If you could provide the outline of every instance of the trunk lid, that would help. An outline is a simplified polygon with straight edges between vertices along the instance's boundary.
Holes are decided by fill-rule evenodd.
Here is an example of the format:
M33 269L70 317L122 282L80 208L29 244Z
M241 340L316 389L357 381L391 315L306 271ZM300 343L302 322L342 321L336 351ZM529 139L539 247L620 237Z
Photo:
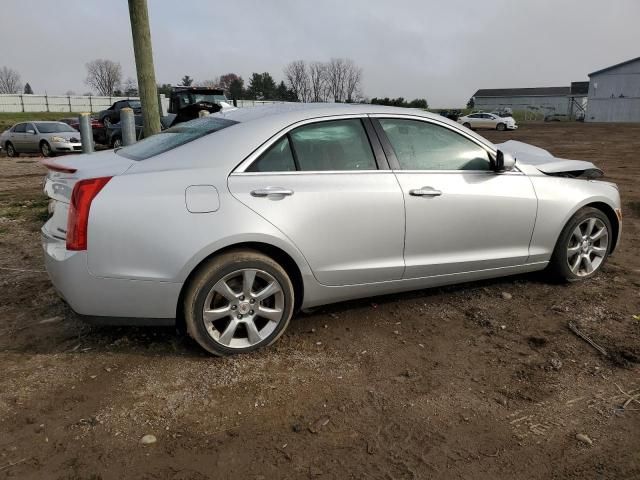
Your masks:
M84 179L119 175L123 173L132 165L134 161L118 155L111 151L105 151L96 153L74 156L57 157L42 163L49 169L44 182L44 193L50 198L49 205L49 211L50 217L43 227L43 231L51 236L62 240L66 239L67 221L69 205L74 185L80 180Z

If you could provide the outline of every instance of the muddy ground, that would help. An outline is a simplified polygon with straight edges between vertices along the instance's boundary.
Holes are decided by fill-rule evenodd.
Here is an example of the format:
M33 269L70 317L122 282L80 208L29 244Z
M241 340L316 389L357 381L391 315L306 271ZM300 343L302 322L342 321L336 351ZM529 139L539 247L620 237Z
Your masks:
M623 479L640 478L640 401L640 367L640 271L640 161L640 125L525 124L516 132L487 132L486 136L496 142L512 138L542 146L559 156L594 160L621 189L625 215L623 244L600 275L588 282L569 285L549 284L543 275L530 275L333 305L297 317L277 345L255 354L223 359L207 357L192 341L167 328L91 327L79 322L56 295L43 271L38 229L47 211L40 187L44 171L35 158L0 158L0 478L30 479L243 479L306 478ZM566 328L570 320L609 352L606 358ZM145 434L156 435L157 443L143 446L140 441Z

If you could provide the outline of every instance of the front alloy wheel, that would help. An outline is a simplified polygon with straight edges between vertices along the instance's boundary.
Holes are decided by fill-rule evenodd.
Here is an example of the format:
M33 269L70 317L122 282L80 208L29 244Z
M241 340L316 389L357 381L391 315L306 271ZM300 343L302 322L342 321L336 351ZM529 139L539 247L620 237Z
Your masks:
M603 211L589 206L578 211L567 223L560 234L549 265L552 272L559 278L566 281L575 281L589 278L596 274L605 263L611 248L612 234L613 230L609 219Z
M256 251L248 250L235 250L210 259L199 268L187 287L184 304L185 321L189 335L208 351L216 355L225 355L247 352L269 345L276 341L286 328L292 315L294 304L294 292L293 285L286 271L270 257Z
M572 273L579 277L583 277L592 273L599 268L607 255L609 243L609 233L607 227L601 219L592 217L583 221L575 228L570 237L567 248L567 259L568 265Z

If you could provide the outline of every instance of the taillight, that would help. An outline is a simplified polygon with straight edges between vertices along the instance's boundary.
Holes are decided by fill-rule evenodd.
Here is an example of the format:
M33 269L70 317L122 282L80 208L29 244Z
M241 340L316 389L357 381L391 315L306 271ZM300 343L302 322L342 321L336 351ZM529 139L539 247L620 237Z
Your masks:
M112 177L101 177L78 181L75 185L71 197L71 201L68 213L68 218L66 242L66 249L78 251L87 249L88 222L90 207L92 202L97 195Z

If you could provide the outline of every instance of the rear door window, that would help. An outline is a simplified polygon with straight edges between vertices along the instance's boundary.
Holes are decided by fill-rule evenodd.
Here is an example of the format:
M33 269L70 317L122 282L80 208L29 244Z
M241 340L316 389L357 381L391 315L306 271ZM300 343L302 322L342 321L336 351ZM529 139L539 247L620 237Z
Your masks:
M376 170L377 166L373 152L364 128L360 119L347 119L323 122L302 126L289 133L300 171L330 171L353 170Z
M14 128L13 132L16 133L25 133L27 124L23 123L19 124L17 124Z
M252 172L313 171L378 170L373 151L361 120L357 119L346 119L320 122L306 125L296 128L280 139L245 171Z

